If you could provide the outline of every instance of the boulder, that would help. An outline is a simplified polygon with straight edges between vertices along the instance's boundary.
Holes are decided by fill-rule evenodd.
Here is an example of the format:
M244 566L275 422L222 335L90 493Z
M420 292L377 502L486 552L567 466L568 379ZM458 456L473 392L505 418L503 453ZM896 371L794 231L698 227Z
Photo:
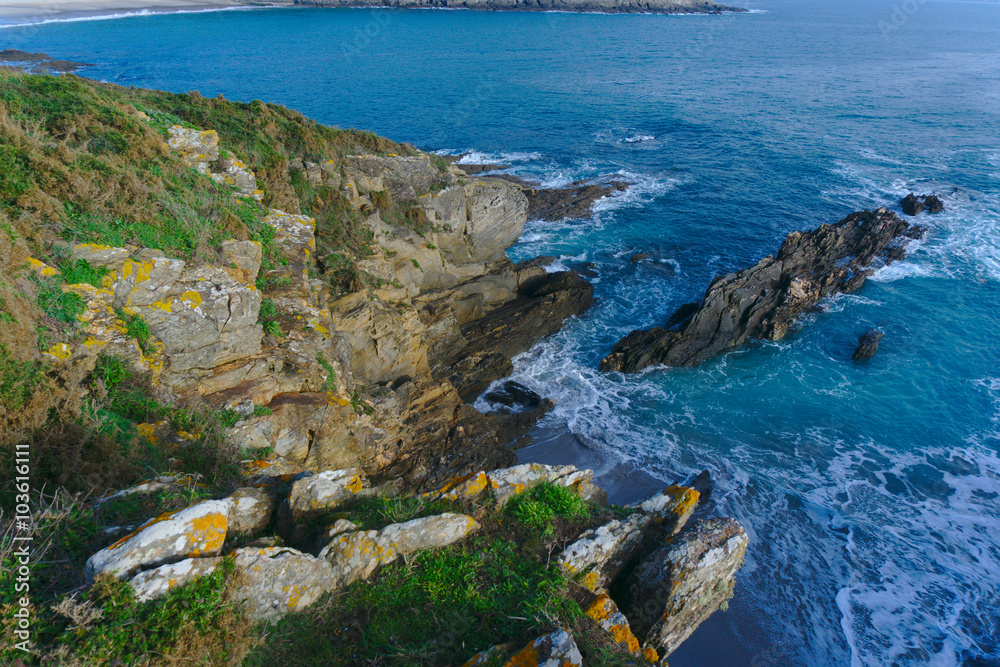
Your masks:
M190 558L141 572L129 581L137 600L142 602L158 598L178 586L182 586L198 578L211 574L222 561L220 557L212 558Z
M875 330L869 330L860 336L857 347L852 356L853 361L863 361L871 358L877 351L879 347L879 341L885 335Z
M272 495L266 489L258 487L241 487L226 498L233 503L229 516L229 533L234 535L241 533L254 533L264 529L269 525L275 508L275 501Z
M718 518L698 522L643 560L627 578L627 600L619 599L636 635L644 640L643 648L653 648L665 657L675 650L700 624L719 608L725 606L732 595L736 573L742 564L748 539L739 523L730 518Z
M521 185L528 202L528 220L556 220L586 217L591 214L593 204L598 200L627 190L631 184L622 181L596 182L579 181L563 188L541 188L535 183L531 183L513 176L501 176Z
M342 533L338 535L320 552L319 557L331 563L339 585L346 585L360 579L366 579L379 567L393 562L399 558L422 550L447 546L461 540L479 528L480 524L467 515L446 513L439 515L426 517L388 526L383 529Z
M638 509L649 515L656 521L661 524L667 537L677 534L687 522L697 505L701 494L693 488L677 485L673 485L637 505Z
M360 470L355 467L341 470L329 470L297 480L293 484L289 495L288 504L291 514L292 521L297 523L316 515L324 511L332 510L357 497L366 483Z
M607 588L630 561L640 553L644 540L644 532L653 519L645 513L637 513L625 519L614 520L602 526L584 532L559 555L558 564L571 575L579 577L581 584L589 590L596 591Z
M274 621L290 612L301 611L318 600L322 595L336 588L337 578L330 564L322 559L286 547L254 548L236 549L232 554L238 575L235 581L235 595L246 602L246 609L251 620Z
M515 381L507 381L502 386L495 390L489 392L484 396L489 401L509 407L516 405L528 407L535 407L541 404L543 399L540 395L524 385Z
M944 205L942 200L937 195L929 195L925 197L924 202L926 209L929 213L934 214L938 213L944 210Z
M145 523L136 531L90 557L85 564L85 577L91 581L99 575L107 574L124 579L139 570L191 557L209 557L218 555L226 538L231 505L229 501L208 500L184 509L162 515Z
M776 256L769 256L750 268L717 278L711 283L699 308L685 323L672 316L673 327L634 331L615 345L611 353L600 362L600 369L606 371L634 372L653 365L693 366L754 339L781 340L799 315L827 296L858 290L872 272L871 265L877 261L887 264L902 257L905 240L921 233L892 212L882 209L853 213L835 225L823 225L809 233L794 232L788 235Z

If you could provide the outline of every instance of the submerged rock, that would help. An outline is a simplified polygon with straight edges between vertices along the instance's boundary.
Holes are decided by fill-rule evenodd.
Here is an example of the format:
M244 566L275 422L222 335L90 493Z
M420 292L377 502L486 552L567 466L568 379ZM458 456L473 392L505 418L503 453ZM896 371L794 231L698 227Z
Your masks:
M634 331L615 345L611 353L600 362L600 369L606 371L634 372L652 365L693 366L754 339L781 340L799 315L827 296L858 290L873 271L871 267L877 260L886 264L905 256L902 246L906 238L918 237L922 232L886 209L853 213L835 225L823 225L810 232L793 232L787 236L776 256L769 256L748 269L716 278L709 287L699 308L687 318L691 308L687 306L670 318L668 327Z
M653 648L665 657L675 650L700 624L719 608L724 606L732 595L736 572L742 565L748 539L742 528L734 519L701 520L643 560L629 576L627 584L628 600L619 600L636 635L644 639L644 648Z
M863 334L859 338L858 345L852 357L853 361L861 361L869 359L876 353L879 347L879 340L885 335L875 330L870 330Z

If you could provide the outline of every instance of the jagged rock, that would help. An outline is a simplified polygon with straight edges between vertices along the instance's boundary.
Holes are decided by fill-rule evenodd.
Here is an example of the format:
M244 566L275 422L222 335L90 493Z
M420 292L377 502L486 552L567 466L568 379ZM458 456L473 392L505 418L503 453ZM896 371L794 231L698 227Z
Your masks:
M925 210L932 214L940 212L944 210L944 205L941 199L935 195L917 195L910 193L900 201L900 206L903 212L908 215L913 216L917 215Z
M266 528L270 522L275 508L275 501L271 494L263 488L243 487L235 491L226 498L232 502L232 508L229 515L229 524L228 529L230 534L252 533Z
M504 663L504 667L519 667L527 665L541 667L582 667L583 663L582 657L572 635L567 631L561 629L539 638L530 643L512 656Z
M629 576L627 584L627 600L619 599L636 635L644 639L644 648L654 648L665 658L707 618L726 603L732 595L736 572L742 564L748 540L741 526L734 519L720 518L698 522L643 560Z
M687 522L697 505L701 494L693 488L677 485L672 485L659 493L638 504L638 508L663 526L664 531L667 537L674 535L680 531Z
M581 584L589 590L596 591L606 588L632 559L638 555L643 546L644 532L652 520L651 516L643 513L637 513L625 519L615 520L597 528L589 530L580 535L577 540L565 548L558 560L559 565L573 576L581 576Z
M852 357L853 361L863 361L871 358L877 351L879 347L879 341L885 335L875 330L870 330L860 336L858 341L858 345Z
M574 466L570 465L562 466L553 466L535 463L528 463L494 471L487 473L489 484L499 505L503 505L511 498L546 482L566 487L571 487L580 482L593 480L593 470L579 470Z
M337 519L333 524L329 526L323 531L323 535L328 541L337 535L344 533L353 532L359 530L360 526L346 519Z
M900 205L904 213L911 216L914 216L925 210L925 205L923 198L910 193L900 201Z
M349 584L360 579L366 579L379 567L393 562L399 558L422 550L447 546L461 540L479 528L480 524L467 515L448 513L390 525L378 531L372 530L343 533L337 536L320 552L319 557L329 562L332 566L340 586Z
M655 663L659 661L659 657L655 649L649 648L643 651L639 640L632 632L627 618L621 613L613 599L605 593L601 593L585 606L584 612L587 616L596 621L601 628L611 635L615 642L634 655L642 657L646 662Z
M211 574L222 561L220 557L211 558L189 558L178 562L165 565L139 573L129 581L137 600L141 602L157 598L167 593L175 587L184 585L198 578Z
M386 190L395 201L411 200L429 191L432 185L440 184L448 178L424 156L403 157L396 156L353 155L345 158L347 174L367 190Z
M484 471L474 473L454 478L437 490L426 493L425 496L431 498L441 498L451 500L471 499L477 497L489 487L489 479Z
M600 370L634 372L652 365L693 366L753 339L781 340L798 316L824 297L858 290L872 271L870 267L877 259L888 263L902 256L901 245L912 227L893 213L883 208L855 213L834 225L823 225L810 232L788 234L776 257L769 256L751 268L717 278L710 284L700 308L687 323L672 331L660 328L633 332L616 344L611 353L600 362Z
M354 468L340 470L328 470L312 476L302 478L293 483L288 500L292 521L298 523L321 512L331 510L357 497L366 483L360 469Z
M218 556L226 537L231 503L226 501L208 500L184 509L154 518L142 525L139 530L91 556L85 564L85 577L91 581L100 574L108 574L121 578L128 577L138 570L194 556Z
M468 217L464 229L465 241L472 261L495 261L504 259L506 250L520 237L527 218L527 201L521 192L510 183L498 181L480 181L465 186L468 211Z
M944 210L944 205L942 200L937 195L929 195L924 198L924 204L928 212L932 214L938 213Z
M304 609L319 599L325 593L337 588L337 577L328 562L290 548L273 547L269 548L241 548L233 552L234 563L239 575L236 579L235 594L247 603L245 607L251 619L273 622L288 613Z

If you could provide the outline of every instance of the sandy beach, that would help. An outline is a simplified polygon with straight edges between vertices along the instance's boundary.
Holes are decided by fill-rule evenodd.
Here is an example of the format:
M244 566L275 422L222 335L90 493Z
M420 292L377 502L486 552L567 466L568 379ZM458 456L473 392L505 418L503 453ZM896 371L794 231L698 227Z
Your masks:
M0 24L17 24L102 16L145 11L150 12L167 12L217 9L240 5L242 3L225 0L69 0L61 1L39 0L0 0Z

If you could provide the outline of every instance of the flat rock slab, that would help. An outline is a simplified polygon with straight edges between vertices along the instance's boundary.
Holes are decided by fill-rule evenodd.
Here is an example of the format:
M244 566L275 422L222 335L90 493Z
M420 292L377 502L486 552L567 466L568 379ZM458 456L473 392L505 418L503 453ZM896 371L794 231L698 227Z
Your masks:
M293 521L298 522L324 511L333 509L356 497L364 487L364 479L360 470L355 467L345 469L324 471L316 475L301 478L293 483L289 498L289 505Z
M136 575L129 583L133 590L136 598L140 602L155 599L167 593L177 587L191 582L200 577L206 576L213 573L223 559L219 557L211 558L191 558L142 572Z
M236 595L247 602L247 610L251 619L273 621L290 612L300 611L317 601L323 594L336 588L337 578L331 565L326 561L290 548L272 547L268 548L241 548L233 552L235 565L240 576L237 580Z

